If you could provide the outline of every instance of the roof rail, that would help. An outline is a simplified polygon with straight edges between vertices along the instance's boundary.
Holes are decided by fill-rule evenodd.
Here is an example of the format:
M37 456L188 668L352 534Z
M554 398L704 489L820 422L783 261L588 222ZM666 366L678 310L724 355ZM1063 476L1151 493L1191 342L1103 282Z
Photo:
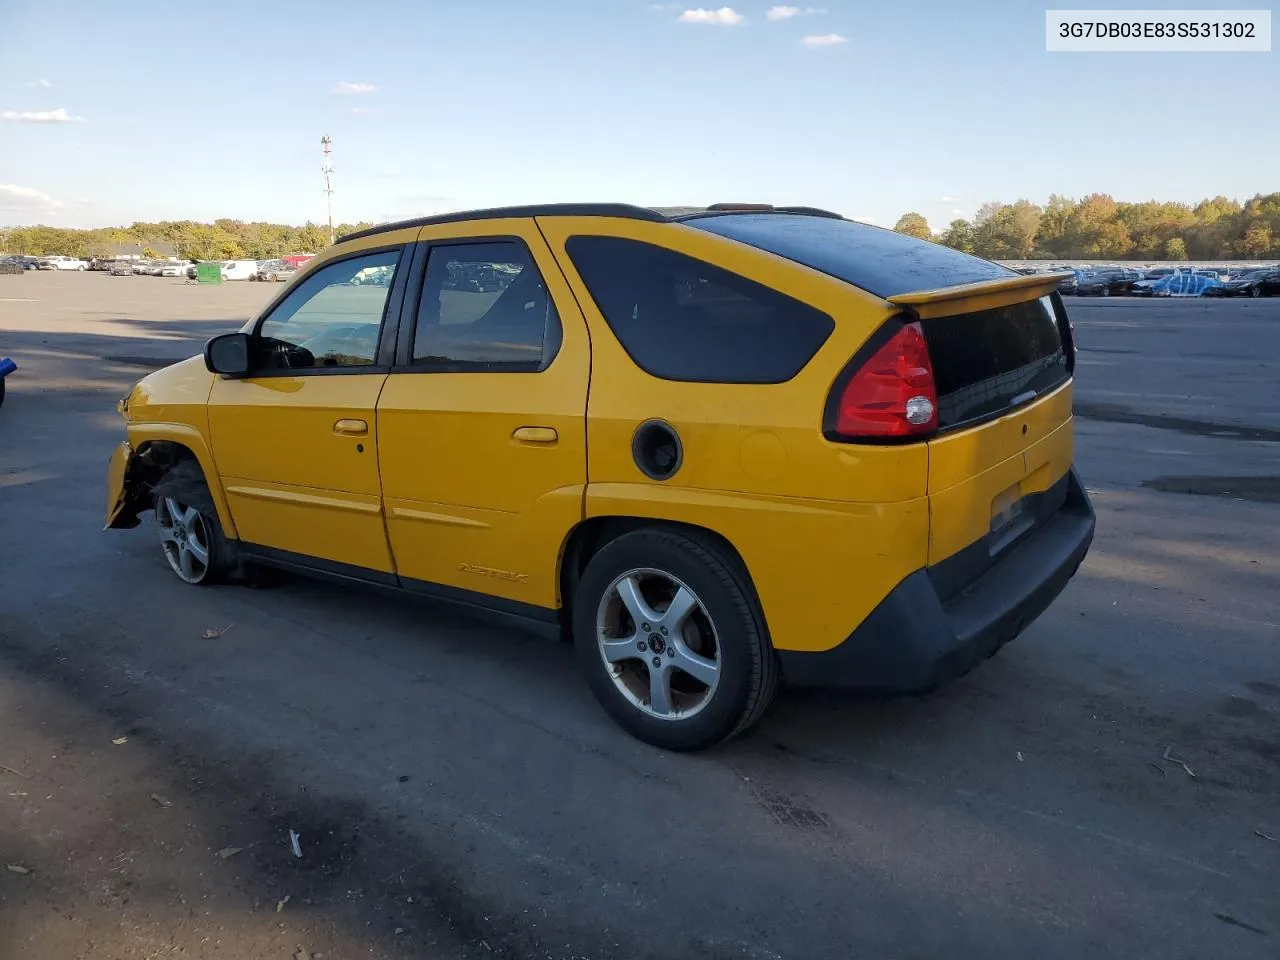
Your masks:
M714 203L706 207L706 211L715 212L740 211L771 211L776 209L772 204L762 203Z
M394 230L473 220L509 218L525 218L543 216L595 216L642 220L654 222L666 222L668 218L650 209L622 203L561 203L479 209L403 220L386 223L344 235L335 242L340 243L364 237L376 235Z
M775 208L778 212L839 219L845 219L841 214L823 209L809 206L785 206Z

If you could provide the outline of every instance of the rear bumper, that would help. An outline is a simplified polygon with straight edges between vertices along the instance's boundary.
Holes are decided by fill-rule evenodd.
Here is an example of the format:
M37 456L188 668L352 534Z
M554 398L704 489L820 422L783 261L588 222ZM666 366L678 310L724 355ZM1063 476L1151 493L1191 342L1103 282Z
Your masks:
M857 689L901 693L926 691L963 674L1019 634L1051 604L1077 570L1091 546L1095 525L1094 509L1073 468L1066 478L1063 505L966 587L945 599L938 586L955 578L954 565L974 562L968 550L933 567L910 574L887 596L842 644L823 652L778 651L785 680L791 685Z

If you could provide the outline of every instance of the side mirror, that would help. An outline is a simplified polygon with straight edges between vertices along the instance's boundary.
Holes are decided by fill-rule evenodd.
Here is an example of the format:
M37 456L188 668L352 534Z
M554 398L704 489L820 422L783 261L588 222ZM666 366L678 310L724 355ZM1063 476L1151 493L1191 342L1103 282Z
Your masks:
M242 376L248 373L250 368L250 335L238 332L218 336L211 339L205 344L204 353L205 365L209 371L228 376Z

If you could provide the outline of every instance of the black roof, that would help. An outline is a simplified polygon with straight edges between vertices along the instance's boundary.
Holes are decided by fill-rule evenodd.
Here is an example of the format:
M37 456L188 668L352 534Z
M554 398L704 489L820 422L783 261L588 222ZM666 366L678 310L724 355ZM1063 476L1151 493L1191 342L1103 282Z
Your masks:
M382 224L341 236L337 243L400 229L484 219L523 218L546 216L592 216L631 219L653 222L671 222L750 211L754 213L775 212L843 219L839 214L811 207L797 206L775 207L763 204L714 204L708 207L674 207L652 208L619 203L560 203L478 209L403 220Z

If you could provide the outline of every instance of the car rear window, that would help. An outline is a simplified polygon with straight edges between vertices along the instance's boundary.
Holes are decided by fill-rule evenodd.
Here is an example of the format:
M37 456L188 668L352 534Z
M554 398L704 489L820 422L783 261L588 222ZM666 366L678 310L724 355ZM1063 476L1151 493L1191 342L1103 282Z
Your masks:
M921 321L934 373L939 402L939 429L944 429L991 416L1023 403L1061 384L1070 375L1070 364L1052 297L971 313Z
M1017 276L1017 272L956 250L880 228L843 219L780 213L696 215L683 220L687 225L745 243L825 273L881 297L891 297L905 293Z
M634 361L649 374L668 380L731 383L779 383L791 379L804 367L833 331L835 322L823 312L761 284L708 263L659 246L617 237L573 236L565 246L574 265L615 336Z

